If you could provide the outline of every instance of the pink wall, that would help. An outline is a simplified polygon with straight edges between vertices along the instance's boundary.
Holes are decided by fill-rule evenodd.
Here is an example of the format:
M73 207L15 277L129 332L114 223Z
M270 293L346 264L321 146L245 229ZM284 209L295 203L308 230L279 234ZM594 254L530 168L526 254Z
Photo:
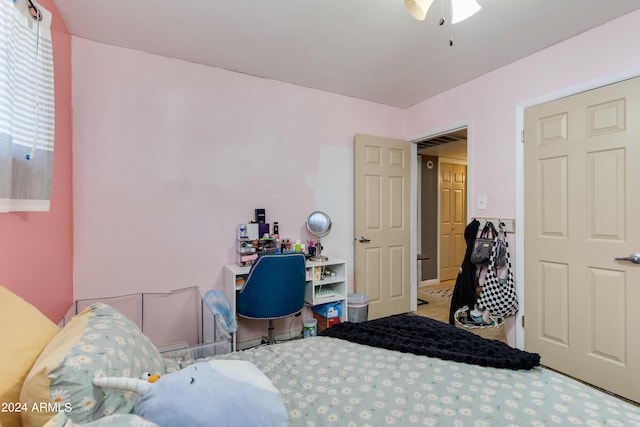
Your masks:
M71 73L71 37L52 0L40 0L39 3L53 14L52 31L55 78L54 76L56 117L55 132L55 151L50 212L44 213L0 213L0 284L18 294L37 307L47 316L55 322L60 320L72 302L72 254L73 250L72 213L71 153L72 143Z
M196 285L203 290L223 287L223 265L235 262L236 224L254 219L254 208L266 208L268 222L279 221L281 236L295 239L308 239L304 224L308 215L316 209L327 211L335 223L330 235L323 240L326 254L352 261L353 253L353 152L353 139L356 132L397 137L404 135L404 110L228 71L73 38L74 172L74 208L75 222L74 291L76 298L99 297L132 292L164 291Z

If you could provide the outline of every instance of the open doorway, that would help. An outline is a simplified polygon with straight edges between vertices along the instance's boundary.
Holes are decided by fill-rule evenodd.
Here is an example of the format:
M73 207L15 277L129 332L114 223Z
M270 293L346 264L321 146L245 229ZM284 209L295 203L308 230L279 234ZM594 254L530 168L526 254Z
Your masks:
M418 157L417 166L418 195L417 200L417 245L418 261L417 278L419 302L418 311L421 315L422 307L431 314L425 314L439 320L448 319L449 300L466 248L464 232L467 222L467 127L415 141Z

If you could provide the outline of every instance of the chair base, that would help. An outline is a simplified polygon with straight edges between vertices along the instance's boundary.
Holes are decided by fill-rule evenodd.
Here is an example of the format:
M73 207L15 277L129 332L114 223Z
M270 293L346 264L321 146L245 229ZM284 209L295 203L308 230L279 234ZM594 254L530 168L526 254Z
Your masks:
M276 344L280 342L284 342L294 340L302 339L302 336L295 337L291 337L280 340L276 340L274 330L273 324L273 320L269 319L268 336L263 336L261 342L258 346Z
M270 345L271 344L276 344L277 342L275 338L274 328L273 323L273 319L269 319L268 328L268 333L267 337L262 337L262 344Z

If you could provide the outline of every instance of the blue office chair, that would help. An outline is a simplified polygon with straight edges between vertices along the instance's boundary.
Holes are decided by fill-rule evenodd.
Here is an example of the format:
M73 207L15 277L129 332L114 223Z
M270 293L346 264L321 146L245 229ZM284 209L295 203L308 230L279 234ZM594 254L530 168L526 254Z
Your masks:
M305 264L305 256L301 253L291 253L287 254L263 254L253 263L248 276L243 286L237 294L237 315L251 319L269 319L268 335L263 343L275 343L273 320L288 317L301 311L304 306L304 301L306 281Z

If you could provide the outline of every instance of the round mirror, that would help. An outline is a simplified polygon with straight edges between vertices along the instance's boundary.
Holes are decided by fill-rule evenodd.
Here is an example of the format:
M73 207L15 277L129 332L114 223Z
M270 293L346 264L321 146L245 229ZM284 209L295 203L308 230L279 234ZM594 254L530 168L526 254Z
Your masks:
M322 247L320 242L320 238L325 236L329 233L332 224L330 218L326 213L319 211L315 211L309 215L306 224L307 229L309 233L316 237L316 243L312 251L310 250L313 254L310 259L313 261L324 261L328 259L327 257L321 255Z
M329 216L325 213L320 211L315 211L309 215L306 225L309 232L313 235L317 237L322 237L326 236L329 232L331 228L331 220Z

